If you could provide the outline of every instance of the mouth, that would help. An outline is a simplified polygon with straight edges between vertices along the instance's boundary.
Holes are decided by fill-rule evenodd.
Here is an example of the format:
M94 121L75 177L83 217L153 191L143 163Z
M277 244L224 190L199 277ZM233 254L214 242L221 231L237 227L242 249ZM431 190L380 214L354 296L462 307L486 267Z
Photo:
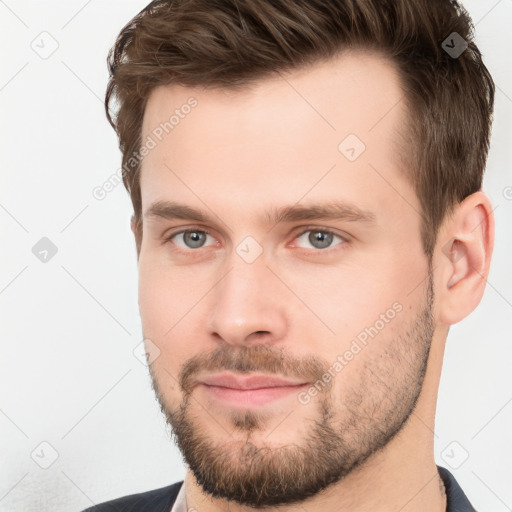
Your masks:
M279 377L264 375L238 376L226 373L203 377L199 381L199 387L211 398L227 406L234 407L240 407L260 406L283 398L292 396L308 386L309 382L288 380Z

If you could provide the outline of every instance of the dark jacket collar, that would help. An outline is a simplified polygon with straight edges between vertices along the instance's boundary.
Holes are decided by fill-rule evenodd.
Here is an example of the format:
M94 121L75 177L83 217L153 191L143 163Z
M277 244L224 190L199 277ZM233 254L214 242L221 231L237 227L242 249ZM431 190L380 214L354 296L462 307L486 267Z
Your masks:
M447 505L446 512L476 512L476 511L464 493L452 474L446 469L438 465L438 470L445 486L447 499Z

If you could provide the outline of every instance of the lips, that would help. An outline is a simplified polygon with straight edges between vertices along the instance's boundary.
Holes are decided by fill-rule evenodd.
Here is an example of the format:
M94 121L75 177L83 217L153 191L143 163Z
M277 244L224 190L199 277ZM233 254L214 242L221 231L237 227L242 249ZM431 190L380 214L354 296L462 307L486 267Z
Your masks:
M239 376L229 373L221 373L223 374L210 375L199 379L199 382L208 386L212 386L243 390L251 390L268 388L272 388L301 386L307 383L305 381L289 380L274 376L262 375Z
M262 375L238 376L231 373L224 373L202 377L198 382L201 393L204 392L210 398L216 401L216 403L232 409L245 409L249 407L260 407L281 399L289 399L295 395L300 389L310 384L303 381L290 380L274 376Z

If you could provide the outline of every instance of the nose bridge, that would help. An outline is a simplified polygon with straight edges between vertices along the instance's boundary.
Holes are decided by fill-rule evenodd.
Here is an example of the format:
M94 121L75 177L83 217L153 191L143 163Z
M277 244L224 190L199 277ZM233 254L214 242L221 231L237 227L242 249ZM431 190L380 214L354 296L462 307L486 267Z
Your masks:
M214 303L210 317L209 328L211 334L216 334L226 342L232 344L249 344L248 338L255 332L265 332L267 341L278 339L284 335L286 324L283 301L279 300L277 283L275 277L266 266L266 259L261 255L255 260L250 262L234 251L228 263L228 271L215 287L212 295ZM259 335L253 338L262 339Z

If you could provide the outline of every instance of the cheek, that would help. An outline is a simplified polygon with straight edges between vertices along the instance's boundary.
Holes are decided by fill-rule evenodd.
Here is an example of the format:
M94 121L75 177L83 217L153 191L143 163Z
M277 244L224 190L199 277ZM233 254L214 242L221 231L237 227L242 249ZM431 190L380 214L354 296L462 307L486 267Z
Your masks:
M332 366L341 358L345 377L336 380L341 386L341 381L360 369L368 359L382 355L403 329L412 313L424 305L425 285L421 285L426 275L426 264L422 259L402 261L399 254L381 251L378 260L373 256L358 255L357 261L345 261L343 265L282 269L283 279L300 299L291 301L294 306L290 307L291 325L297 340L303 340L305 353L315 353Z
M176 296L168 292L173 288L168 288L173 283L168 283L166 278L155 267L149 268L140 265L139 270L139 287L138 294L139 306L144 333L148 337L154 336L159 338L174 325L176 308Z
M174 268L168 264L162 263L158 258L141 254L139 266L138 299L142 322L145 331L160 337L168 334L170 329L174 328L193 306L200 296L201 291L192 271L182 268Z
M311 327L315 323L322 329L321 333L335 337L338 341L349 338L376 320L398 301L404 308L415 298L408 295L412 288L407 283L414 281L413 274L419 282L425 277L412 268L408 270L399 265L373 268L366 262L361 260L356 263L348 262L335 266L299 267L281 270L282 279L299 300L289 300L289 311L297 324L307 322Z
M199 347L193 341L201 339L198 329L197 322L192 322L194 306L203 294L196 286L184 285L188 280L187 276L178 278L179 273L172 272L170 268L141 259L139 265L139 277L138 300L144 338L150 339L160 350L159 356L152 365L152 371L160 383L168 389L176 387L180 369L184 361L196 354Z

